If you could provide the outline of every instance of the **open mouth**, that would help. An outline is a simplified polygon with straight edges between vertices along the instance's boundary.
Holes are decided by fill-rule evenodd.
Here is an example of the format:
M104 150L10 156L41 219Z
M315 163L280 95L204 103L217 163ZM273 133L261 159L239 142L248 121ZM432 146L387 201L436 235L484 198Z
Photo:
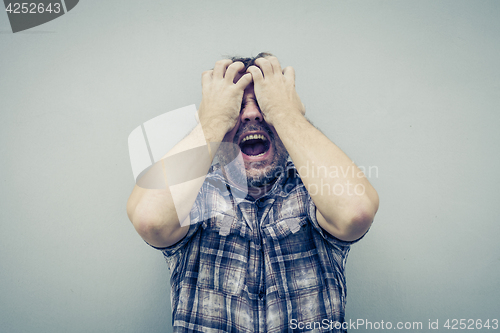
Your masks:
M240 141L239 146L243 154L253 157L259 157L263 156L268 152L270 147L270 143L268 139L262 134L249 134L244 136L242 140Z

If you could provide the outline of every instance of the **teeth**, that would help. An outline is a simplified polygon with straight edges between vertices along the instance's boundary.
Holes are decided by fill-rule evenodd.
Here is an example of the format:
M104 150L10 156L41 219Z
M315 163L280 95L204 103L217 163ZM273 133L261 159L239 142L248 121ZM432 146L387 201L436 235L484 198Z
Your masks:
M260 139L264 141L266 141L265 135L264 137L262 134L256 134L254 135L247 135L246 138L245 136L241 142L242 143L248 140L256 139Z

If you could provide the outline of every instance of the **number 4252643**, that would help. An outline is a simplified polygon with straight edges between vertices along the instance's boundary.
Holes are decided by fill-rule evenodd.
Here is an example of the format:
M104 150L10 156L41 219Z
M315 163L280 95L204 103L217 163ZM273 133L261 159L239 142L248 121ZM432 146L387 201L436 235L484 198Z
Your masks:
M451 329L498 329L499 325L498 324L498 319L492 319L490 323L490 318L484 322L480 319L475 320L473 319L459 319L461 320L455 319L448 319L443 326L444 328Z
M45 12L52 13L56 13L56 14L61 12L61 3L50 3L46 5L43 3L9 3L6 8L6 12L10 14L21 14L19 13L28 14L26 13L33 14L40 14Z

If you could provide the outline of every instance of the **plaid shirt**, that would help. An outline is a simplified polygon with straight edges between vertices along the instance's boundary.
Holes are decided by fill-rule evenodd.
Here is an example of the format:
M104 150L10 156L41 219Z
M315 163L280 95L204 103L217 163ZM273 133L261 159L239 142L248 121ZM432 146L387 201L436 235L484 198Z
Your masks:
M240 192L226 182L218 165L212 167L200 191L190 214L191 225L186 237L173 246L161 249L169 266L171 274L171 301L173 313L172 317L174 332L250 332L345 332L334 328L334 322L344 322L344 312L346 293L344 269L351 242L342 241L325 232L318 224L315 213L315 207L290 158L285 169L269 192L263 197L257 200Z

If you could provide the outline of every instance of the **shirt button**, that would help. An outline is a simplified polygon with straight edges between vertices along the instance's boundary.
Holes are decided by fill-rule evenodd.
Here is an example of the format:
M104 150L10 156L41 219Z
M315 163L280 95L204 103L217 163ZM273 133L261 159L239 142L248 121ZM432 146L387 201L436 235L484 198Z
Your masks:
M258 296L260 298L258 299L263 299L265 295L265 292L263 291L261 291Z

